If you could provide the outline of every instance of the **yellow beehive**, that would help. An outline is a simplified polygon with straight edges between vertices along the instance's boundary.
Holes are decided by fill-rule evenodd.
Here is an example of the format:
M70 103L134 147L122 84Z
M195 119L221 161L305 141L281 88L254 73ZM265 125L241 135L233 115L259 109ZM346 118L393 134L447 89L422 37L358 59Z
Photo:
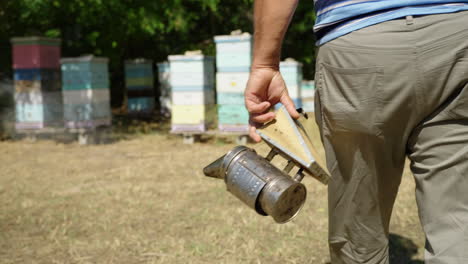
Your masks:
M216 110L215 105L173 105L172 110L172 124L187 124L191 125L208 124L213 122L215 116Z

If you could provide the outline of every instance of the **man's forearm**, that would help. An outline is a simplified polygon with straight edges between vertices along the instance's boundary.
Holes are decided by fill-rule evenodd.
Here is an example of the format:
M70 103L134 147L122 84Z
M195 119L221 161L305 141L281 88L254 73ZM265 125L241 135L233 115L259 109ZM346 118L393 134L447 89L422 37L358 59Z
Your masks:
M283 39L295 10L298 2L298 0L255 0L254 11L254 50L253 69L258 68L278 68L280 59L281 47Z

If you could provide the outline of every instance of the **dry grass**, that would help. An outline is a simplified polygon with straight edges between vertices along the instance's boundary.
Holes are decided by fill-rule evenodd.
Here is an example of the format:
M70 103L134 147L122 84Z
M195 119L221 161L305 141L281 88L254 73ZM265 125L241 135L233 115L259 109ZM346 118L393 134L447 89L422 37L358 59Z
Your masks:
M11 142L0 142L0 263L324 263L328 262L326 188L311 178L306 178L304 182L308 190L308 200L303 210L295 220L283 225L275 224L271 218L260 216L226 192L224 182L202 176L202 167L232 148L234 144L215 141L185 146L180 138L161 134L141 135L107 145L83 146L42 141L32 143L24 141ZM414 183L409 174L405 173L392 222L392 232L404 237L394 241L398 249L397 263L408 263L408 257L414 254L411 250L420 249L412 258L421 258L423 238L418 221L414 199ZM257 145L259 152L264 155L267 150L266 145Z

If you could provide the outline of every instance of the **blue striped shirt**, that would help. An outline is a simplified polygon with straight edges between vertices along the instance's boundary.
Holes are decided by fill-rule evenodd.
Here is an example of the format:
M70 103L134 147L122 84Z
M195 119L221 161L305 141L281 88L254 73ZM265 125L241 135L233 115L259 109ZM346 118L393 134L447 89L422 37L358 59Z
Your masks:
M317 17L314 31L317 37L316 45L321 45L327 42L359 29L386 21L411 15L423 15L449 13L468 10L468 0L453 1L443 0L314 0Z

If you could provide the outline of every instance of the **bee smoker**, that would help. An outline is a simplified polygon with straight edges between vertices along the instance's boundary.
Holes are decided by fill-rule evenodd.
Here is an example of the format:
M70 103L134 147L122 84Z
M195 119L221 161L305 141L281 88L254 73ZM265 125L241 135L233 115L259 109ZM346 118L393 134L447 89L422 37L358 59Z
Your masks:
M261 157L253 149L243 146L237 146L225 155L208 166L203 170L206 176L224 179L228 189L231 193L257 212L262 215L271 215L277 223L284 223L293 218L304 204L306 197L306 187L299 181L304 177L301 172L296 175L295 179L291 179L285 171L281 171L270 163L275 154L274 150L265 158ZM293 169L292 168L284 168L287 170Z
M307 194L306 188L301 182L306 173L316 178L324 184L328 182L328 175L311 155L310 146L304 139L307 135L306 131L298 132L304 129L303 124L297 123L287 113L283 106L278 110L276 121L268 124L257 131L272 149L266 157L259 156L255 150L244 146L238 146L203 169L205 176L224 179L228 191L261 215L270 215L278 223L286 223L297 215L305 202ZM277 154L289 160L286 166L282 171L270 163ZM288 137L288 141L280 140L284 135L289 132L300 136L292 139ZM289 174L295 166L300 167L292 178ZM282 142L288 142L286 147ZM306 118L307 114L302 116ZM296 138L297 144L294 144Z

